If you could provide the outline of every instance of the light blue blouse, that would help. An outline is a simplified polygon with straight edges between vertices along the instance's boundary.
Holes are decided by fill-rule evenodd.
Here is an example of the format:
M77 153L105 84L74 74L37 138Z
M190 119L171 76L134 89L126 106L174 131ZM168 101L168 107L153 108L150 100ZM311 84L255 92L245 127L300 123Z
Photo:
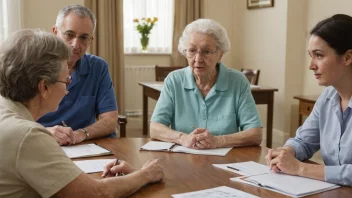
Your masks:
M206 128L214 135L224 135L234 133L251 128L260 128L262 125L254 100L252 96L249 83L247 79L242 73L224 66L220 63L218 77L216 82L204 99L202 95L195 83L190 67L174 71L168 75L164 82L164 86L152 116L151 121L161 123L177 131L188 133L194 131L193 127Z
M341 111L340 101L340 97L336 90L332 87L327 87L316 102L312 112L301 127L298 128L296 137L289 139L284 146L290 146L294 148L296 152L296 158L300 160L306 160L311 158L313 154L320 149L325 165L325 181L332 183L344 185L352 186L352 114L351 110L352 106L352 99L350 99L348 106L344 112Z

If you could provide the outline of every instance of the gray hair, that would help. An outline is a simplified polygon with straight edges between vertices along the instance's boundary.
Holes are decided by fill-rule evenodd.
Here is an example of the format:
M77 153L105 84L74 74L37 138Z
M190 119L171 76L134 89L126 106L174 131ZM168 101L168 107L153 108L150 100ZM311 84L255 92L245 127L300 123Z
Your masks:
M84 6L80 5L68 5L70 6L66 6L60 10L57 16L55 27L61 27L63 22L64 18L72 12L81 17L88 17L91 19L93 26L93 30L92 34L94 34L96 27L96 18L94 14L92 13L90 9Z
M3 42L0 51L0 94L4 97L19 102L27 102L33 98L39 93L38 84L43 79L47 85L56 83L60 75L62 66L62 61L67 60L71 57L72 52L69 46L64 43L61 39L50 33L38 29L34 30L29 29L25 29L16 32Z
M183 52L187 47L189 40L190 35L193 33L200 33L207 34L211 36L215 39L217 43L217 47L225 54L226 52L230 51L230 42L228 38L227 33L224 27L222 26L217 22L211 19L199 19L195 21L194 21L186 26L185 30L184 30L182 35L179 40L178 49L180 53L184 53Z

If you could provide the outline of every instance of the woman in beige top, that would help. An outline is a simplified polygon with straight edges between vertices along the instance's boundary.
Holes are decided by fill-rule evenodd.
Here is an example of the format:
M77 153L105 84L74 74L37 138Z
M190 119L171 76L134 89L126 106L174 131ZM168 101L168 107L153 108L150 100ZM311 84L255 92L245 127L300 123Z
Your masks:
M61 40L52 34L37 30L22 30L15 33L3 43L0 49L0 153L2 160L0 167L0 197L124 197L133 193L145 184L162 180L164 171L157 160L148 161L140 170L136 170L125 162L113 167L113 163L108 164L103 174L107 179L96 180L82 172L64 153L49 131L41 125L35 122L40 117L49 112L55 111L63 97L69 93L65 90L70 81L67 62L71 55L71 49ZM118 172L126 173L126 176L116 177L111 176Z

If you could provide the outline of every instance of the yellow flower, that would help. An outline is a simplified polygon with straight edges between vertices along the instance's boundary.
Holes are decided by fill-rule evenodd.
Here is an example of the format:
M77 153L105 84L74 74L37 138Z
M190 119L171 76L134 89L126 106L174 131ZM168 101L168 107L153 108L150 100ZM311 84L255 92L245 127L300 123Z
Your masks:
M136 29L142 36L143 37L148 37L151 31L155 24L158 20L158 18L156 17L150 17L146 18L144 17L139 20L138 18L134 19L133 22L137 23Z
M151 22L151 18L147 18L147 22Z
M154 17L153 22L157 22L158 21L158 17Z
M138 23L139 21L137 18L132 21Z

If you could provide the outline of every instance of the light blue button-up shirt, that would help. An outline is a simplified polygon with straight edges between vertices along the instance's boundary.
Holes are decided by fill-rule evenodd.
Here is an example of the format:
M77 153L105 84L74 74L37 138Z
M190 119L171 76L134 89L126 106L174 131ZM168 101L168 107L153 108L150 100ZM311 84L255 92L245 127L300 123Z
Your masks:
M327 87L316 102L312 112L301 127L298 128L296 137L288 140L285 145L293 147L296 152L296 158L300 160L306 160L311 158L313 154L320 149L325 165L325 181L332 183L352 186L352 114L351 110L352 106L352 98L344 112L341 111L340 101L340 97L336 90L332 87Z
M152 116L151 121L161 123L177 131L188 133L194 131L193 127L205 128L214 135L224 135L233 133L251 128L260 128L262 125L250 88L248 80L242 73L224 66L220 63L218 77L216 82L204 99L196 84L190 68L188 67L173 72L168 75L164 82L164 86Z

